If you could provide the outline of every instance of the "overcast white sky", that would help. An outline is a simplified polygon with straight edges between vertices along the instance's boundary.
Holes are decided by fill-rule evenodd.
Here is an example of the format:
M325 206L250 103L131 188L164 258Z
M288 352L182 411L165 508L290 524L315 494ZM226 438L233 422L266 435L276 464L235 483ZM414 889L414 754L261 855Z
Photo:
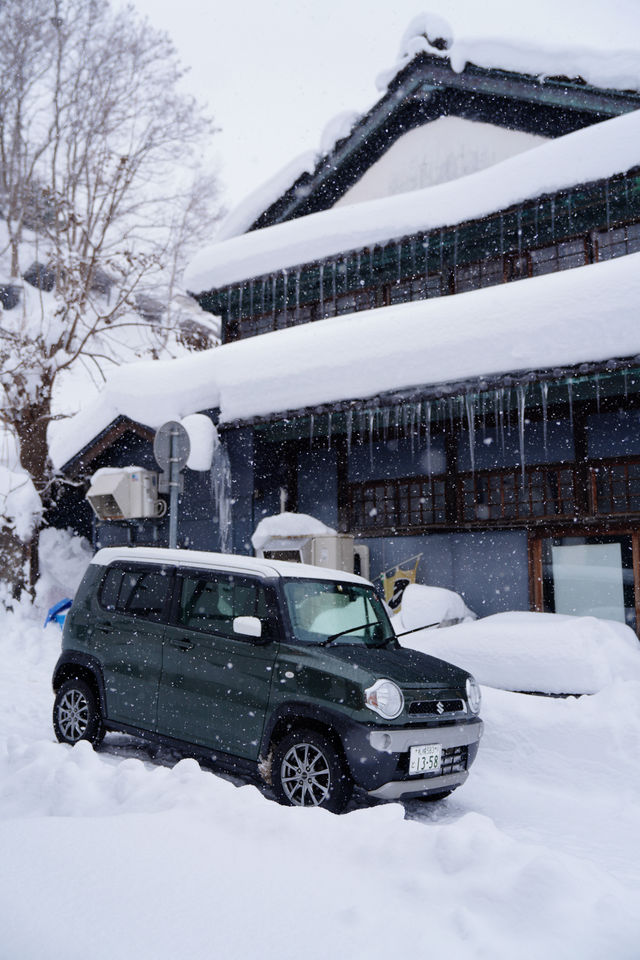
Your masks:
M365 111L378 97L375 76L395 62L402 34L415 15L428 9L449 19L457 38L502 37L545 46L586 46L608 51L640 46L640 0L532 0L527 4L504 0L352 0L189 0L133 0L156 27L170 33L183 62L191 68L189 89L209 104L222 131L216 136L211 155L218 158L227 206L232 206L302 152L317 149L325 124L343 110Z

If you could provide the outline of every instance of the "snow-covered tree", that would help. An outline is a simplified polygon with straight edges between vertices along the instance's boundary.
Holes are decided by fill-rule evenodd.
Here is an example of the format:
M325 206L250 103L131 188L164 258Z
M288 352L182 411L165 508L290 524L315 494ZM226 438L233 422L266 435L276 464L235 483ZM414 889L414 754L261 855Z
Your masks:
M107 360L118 360L121 345L140 327L151 354L166 342L166 324L172 317L163 300L172 293L186 240L215 219L217 200L216 178L199 172L198 155L214 127L201 108L180 89L182 70L170 41L128 7L114 10L107 0L0 0L0 261L12 278L19 304L0 313L0 424L18 438L21 462L45 503L51 477L47 451L47 434L56 384L61 375L80 362L101 370ZM164 288L156 316L149 318L148 290Z

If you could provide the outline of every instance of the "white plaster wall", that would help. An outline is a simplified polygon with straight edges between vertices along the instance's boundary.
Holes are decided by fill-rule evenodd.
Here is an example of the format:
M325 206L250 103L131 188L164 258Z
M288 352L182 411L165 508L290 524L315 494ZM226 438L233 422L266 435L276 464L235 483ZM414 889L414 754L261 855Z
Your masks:
M488 167L500 161L544 143L546 138L485 123L472 121L456 117L441 117L400 137L388 150L335 205L337 207L409 192L440 183L453 180Z

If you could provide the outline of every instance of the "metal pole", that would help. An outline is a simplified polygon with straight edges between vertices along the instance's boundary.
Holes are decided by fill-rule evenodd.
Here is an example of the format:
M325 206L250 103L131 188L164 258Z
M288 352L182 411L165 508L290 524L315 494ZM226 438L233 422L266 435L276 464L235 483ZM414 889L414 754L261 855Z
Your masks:
M175 430L171 430L170 439L169 478L170 503L169 508L169 548L174 550L177 546L178 501L179 477L179 472L176 454L176 438L177 434Z

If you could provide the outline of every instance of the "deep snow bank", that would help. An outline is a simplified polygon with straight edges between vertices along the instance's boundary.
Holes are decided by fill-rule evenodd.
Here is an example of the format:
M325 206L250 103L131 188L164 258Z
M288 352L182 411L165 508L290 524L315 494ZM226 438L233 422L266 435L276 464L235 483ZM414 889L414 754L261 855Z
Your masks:
M346 816L280 807L249 786L239 788L185 760L170 768L119 754L118 737L100 753L83 743L72 749L52 741L50 676L61 637L53 625L43 632L27 605L0 615L0 846L4 854L0 882L0 956L9 960L85 960L88 942L95 960L225 957L324 960L327 955L366 958L372 952L426 956L441 951L457 959L530 960L556 955L592 960L636 958L640 924L636 912L640 873L635 854L640 838L638 751L640 747L640 685L622 682L589 699L552 701L488 690L485 699L486 737L468 784L442 805L411 807L422 822L406 821L400 804L358 810Z
M460 624L439 630L429 629L401 638L403 645L452 662L472 672L480 683L505 690L539 692L554 694L591 694L620 679L640 681L640 645L633 631L622 623L595 618L515 611L482 618L472 623Z
M86 960L88 943L94 960L135 957L139 960L209 960L214 956L243 960L324 960L328 956L368 959L372 952L429 957L438 952L462 960L541 960L553 955L586 960L637 959L640 825L637 797L640 790L640 683L617 681L592 698L553 700L484 689L485 738L468 782L449 800L436 805L407 804L411 821L399 804L357 810L341 818L322 811L279 807L250 786L239 787L202 769L193 761L151 763L151 753L113 734L99 753L83 742L72 749L53 741L51 675L61 645L58 627L41 628L41 613L24 603L0 614L0 958L7 960ZM50 575L57 557L59 585L71 588L84 567L85 549L62 534L45 538L44 559ZM431 632L442 636L459 628Z

